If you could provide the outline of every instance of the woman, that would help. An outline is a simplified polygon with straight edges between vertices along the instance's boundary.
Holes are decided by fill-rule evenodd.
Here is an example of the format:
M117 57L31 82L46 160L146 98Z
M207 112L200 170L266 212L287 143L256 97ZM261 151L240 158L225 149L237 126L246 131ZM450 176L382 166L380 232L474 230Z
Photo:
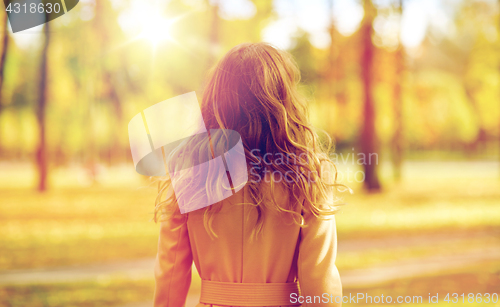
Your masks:
M339 208L332 190L339 186L333 179L336 175L334 166L327 156L329 148L324 149L320 146L318 137L307 120L307 110L305 101L298 91L300 76L298 68L290 55L265 43L240 44L230 50L211 72L202 98L201 109L207 129L230 129L239 133L244 147L248 170L248 183L235 194L219 203L184 214L179 213L170 179L161 183L155 211L155 221L158 213L166 216L161 223L155 270L154 306L183 306L190 285L192 262L194 262L202 280L200 306L215 306L341 306L342 287L335 261L337 249L336 230L334 214Z

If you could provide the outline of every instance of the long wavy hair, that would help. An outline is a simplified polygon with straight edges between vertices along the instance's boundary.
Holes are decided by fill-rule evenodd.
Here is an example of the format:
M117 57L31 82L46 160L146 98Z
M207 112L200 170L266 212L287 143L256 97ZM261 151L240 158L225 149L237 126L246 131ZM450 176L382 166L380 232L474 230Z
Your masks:
M264 207L291 214L299 225L304 226L304 218L296 206L301 206L318 217L330 216L338 212L340 199L333 190L350 189L344 185L337 182L337 169L328 156L333 144L327 133L321 143L319 137L308 120L307 100L298 90L300 82L300 72L292 56L286 52L266 43L245 43L234 47L211 69L203 94L201 105L202 115L207 129L230 129L240 133L248 165L248 179L247 186L250 192L251 202L258 214L253 234L259 233L263 227ZM158 181L158 195L155 203L154 222L159 214L166 217L177 210L176 198L171 188L172 182L168 176ZM212 227L214 214L221 210L221 202L204 208L204 224L207 231L211 236L217 236ZM294 201L290 201L284 206L275 199L275 190L278 184L282 185ZM281 173L279 183L271 177L267 193L263 193L263 178L266 172L273 174Z

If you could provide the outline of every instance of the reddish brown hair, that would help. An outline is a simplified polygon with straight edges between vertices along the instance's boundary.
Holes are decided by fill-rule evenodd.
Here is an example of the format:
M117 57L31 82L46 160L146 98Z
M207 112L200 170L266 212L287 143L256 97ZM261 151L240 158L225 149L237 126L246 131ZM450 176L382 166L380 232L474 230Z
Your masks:
M308 121L307 101L297 88L300 82L300 71L291 55L266 43L245 43L232 48L217 64L210 72L203 94L201 106L202 113L207 129L229 129L237 131L241 135L249 170L248 184L255 208L259 213L255 229L258 233L262 226L262 207L264 199L261 186L262 182L260 174L252 171L252 167L262 161L263 155L267 153L273 156L280 154L295 158L292 163L272 163L266 166L272 172L279 171L282 175L287 174L287 180L281 181L290 194L296 201L281 207L274 198L275 181L270 181L270 191L271 205L266 205L282 212L289 212L295 215L299 224L303 226L303 217L295 212L294 206L300 205L317 216L333 215L338 209L332 189L344 185L336 183L336 167L328 157L328 153L331 149L331 139L326 135L327 143L325 147L320 146L317 134ZM165 205L175 205L174 197L161 202L161 196L171 183L167 180L161 185L155 212L155 222L157 212ZM220 203L207 207L205 213L205 226L210 233L214 234L211 226L213 214L220 210Z

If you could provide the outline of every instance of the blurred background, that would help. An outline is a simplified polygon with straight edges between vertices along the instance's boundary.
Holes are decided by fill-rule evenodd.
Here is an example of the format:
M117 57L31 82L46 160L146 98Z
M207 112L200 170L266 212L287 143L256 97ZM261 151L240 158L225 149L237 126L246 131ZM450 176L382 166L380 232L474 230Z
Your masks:
M157 186L153 179L135 173L128 141L128 121L140 111L163 100L195 90L200 99L208 69L232 47L240 43L266 41L293 54L302 72L301 90L309 99L311 122L334 138L336 148L330 155L338 167L338 180L352 188L355 194L339 194L346 204L337 216L339 245L337 263L344 285L344 295L402 296L408 305L475 305L500 306L500 87L500 0L195 0L82 0L74 9L48 24L12 34L5 12L1 12L0 73L0 306L152 306L154 284L153 263L157 248L159 225L152 221ZM195 271L187 306L194 306L199 298L199 279ZM364 300L343 305L371 306ZM439 303L430 304L429 297L437 295Z

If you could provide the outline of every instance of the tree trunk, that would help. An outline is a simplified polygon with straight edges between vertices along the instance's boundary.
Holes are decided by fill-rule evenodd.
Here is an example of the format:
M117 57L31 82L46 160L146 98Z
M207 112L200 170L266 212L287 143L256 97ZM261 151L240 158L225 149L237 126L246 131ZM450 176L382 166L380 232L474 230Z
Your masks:
M361 67L361 77L364 91L363 96L364 101L363 110L363 115L364 121L361 133L360 143L361 152L365 158L364 165L365 178L364 185L367 190L371 192L375 192L380 190L380 184L377 172L378 166L378 157L375 121L375 112L373 94L373 78L372 74L373 66L374 46L372 42L372 26L375 13L375 9L370 0L364 0L364 6L365 14L360 31L362 42ZM373 156L377 158L376 160L372 160Z
M475 154L481 149L480 146L484 144L487 139L487 132L483 124L481 113L478 103L475 97L475 90L466 79L465 76L462 82L463 87L469 103L473 111L473 116L478 126L478 132L474 140L468 144L467 148L468 154Z
M396 69L395 82L393 91L394 131L391 146L392 155L393 173L394 179L398 182L401 178L401 172L403 156L403 98L402 92L404 68L404 52L400 37L399 40L399 44L397 49L395 52L395 59ZM399 13L401 17L400 22L400 30L401 26L403 7L402 0L399 0Z
M3 94L2 96L3 91L4 71L6 59L7 52L9 43L8 24L8 16L5 12L5 14L3 14L4 18L2 22L3 26L2 37L2 50L0 56L0 114L1 116L3 105ZM2 152L2 148L1 139L0 140L0 153Z
M100 3L96 3L95 25L99 35L98 37L99 41L98 50L101 55L99 63L100 73L99 79L102 84L102 88L99 92L99 100L104 99L110 108L114 111L114 115L116 119L116 123L111 119L108 120L112 121L112 132L113 138L109 140L107 148L105 148L103 153L107 160L109 167L120 158L120 144L118 135L121 131L121 127L123 127L123 112L122 103L119 91L117 92L115 78L116 72L110 69L107 69L105 64L107 60L106 52L109 50L110 40L111 36L109 27L106 21L106 17L109 13L110 8L102 0Z
M345 132L338 127L342 127L346 124L345 119L347 116L346 112L348 111L345 87L345 67L342 61L339 45L340 45L339 37L340 36L335 26L333 11L334 11L334 0L329 0L329 34L331 41L328 54L328 64L326 68L325 76L328 99L328 103L334 104L335 112L332 116L332 120L328 122L328 131L332 131L336 142L341 141L345 139Z
M335 78L336 73L336 62L337 52L335 44L336 41L334 24L333 7L333 0L329 0L329 14L330 18L329 33L331 41L329 49L328 58L328 64L324 73L326 84L328 98L327 103L334 105L335 109L334 113L329 115L332 116L332 120L328 122L328 131L332 133L337 143L338 139L338 134L340 129L335 129L339 127L338 126L340 114L339 105L335 100L336 96L336 88L337 86ZM327 110L331 110L329 107Z
M46 137L46 115L47 93L47 82L48 74L47 70L48 66L48 49L50 41L50 22L44 23L44 43L41 56L38 105L37 112L37 117L39 128L39 142L37 152L37 163L39 176L38 191L45 191L47 187L48 163ZM48 20L48 12L46 16Z
M336 93L335 73L336 69L336 61L337 54L335 44L335 30L334 26L333 7L333 0L329 0L329 12L330 20L329 33L331 41L329 49L328 60L328 70L326 74L328 81L328 89L329 99L333 101L335 97Z
M219 14L219 5L218 1L212 1L211 5L209 0L208 2L211 6L212 18L211 22L210 31L209 51L208 66L211 67L216 62L218 49L219 49L219 43L220 38L219 36L220 28L219 30L220 25Z

